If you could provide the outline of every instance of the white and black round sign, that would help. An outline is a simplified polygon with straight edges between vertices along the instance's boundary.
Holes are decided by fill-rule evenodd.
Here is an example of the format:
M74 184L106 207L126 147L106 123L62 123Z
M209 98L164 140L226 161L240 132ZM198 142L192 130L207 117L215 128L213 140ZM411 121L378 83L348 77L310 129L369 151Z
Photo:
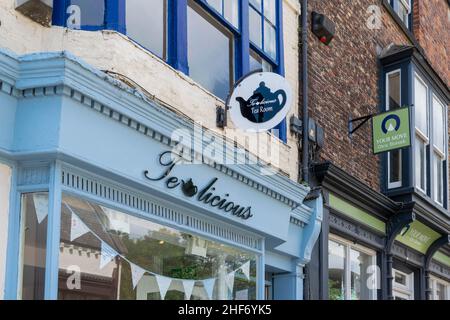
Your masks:
M249 75L236 84L231 94L228 99L228 105L231 117L235 125L239 128L248 131L254 131L259 132L269 130L278 125L287 115L292 103L292 91L289 84L285 78L277 74L269 72L257 72Z

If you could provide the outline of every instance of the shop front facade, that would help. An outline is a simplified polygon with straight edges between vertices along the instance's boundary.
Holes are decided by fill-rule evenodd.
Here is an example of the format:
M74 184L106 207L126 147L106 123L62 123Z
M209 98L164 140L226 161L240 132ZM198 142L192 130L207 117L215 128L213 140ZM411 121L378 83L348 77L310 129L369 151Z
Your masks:
M0 166L2 235L1 260L1 289L4 299L206 299L303 299L303 269L308 262L316 239L320 231L322 216L322 196L278 173L269 174L262 163L242 164L234 162L236 157L250 158L247 152L233 143L223 145L223 156L229 160L221 163L209 155L204 139L205 129L166 109L137 90L131 88L99 71L66 52L34 54L19 56L4 51L0 52L1 102Z

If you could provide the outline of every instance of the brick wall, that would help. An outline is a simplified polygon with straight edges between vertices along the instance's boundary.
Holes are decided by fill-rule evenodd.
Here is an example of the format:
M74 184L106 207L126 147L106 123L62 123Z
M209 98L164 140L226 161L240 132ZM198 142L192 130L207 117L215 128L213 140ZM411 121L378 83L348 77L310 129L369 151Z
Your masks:
M310 108L311 116L324 128L326 145L319 155L320 160L330 160L338 166L376 190L380 190L380 181L379 177L380 167L379 158L372 154L371 134L370 125L366 124L351 139L347 136L349 115L355 118L377 112L379 103L379 69L377 57L381 49L392 43L399 44L410 44L407 37L383 6L381 0L362 0L340 1L311 0L310 9L327 15L336 25L336 36L329 46L322 45L310 31ZM367 22L370 16L369 7L375 4L381 11L381 29L368 29Z
M435 70L446 83L450 86L450 60L449 56L450 52L450 10L447 0L415 0L413 12L414 14L413 24L414 28L414 34L417 40L425 52L425 54Z

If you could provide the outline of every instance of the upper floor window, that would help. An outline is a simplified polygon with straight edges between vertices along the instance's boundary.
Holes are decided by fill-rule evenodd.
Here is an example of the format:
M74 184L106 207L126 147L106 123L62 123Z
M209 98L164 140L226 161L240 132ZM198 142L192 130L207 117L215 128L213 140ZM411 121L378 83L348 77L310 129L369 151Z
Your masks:
M434 158L433 167L433 194L434 200L438 203L442 205L444 202L444 184L445 186L444 167L446 158L445 145L446 140L445 138L446 134L445 130L446 116L445 107L435 95L433 95L432 103L433 107L433 160Z
M410 29L410 24L411 10L411 0L391 0L390 3L396 13L408 29Z
M414 108L415 114L415 175L416 187L420 189L422 192L426 193L427 189L427 169L426 171L427 163L427 147L429 143L428 132L428 88L418 75L416 75L414 84L415 94L415 106Z
M419 74L415 72L414 81L414 101L415 135L414 161L415 165L414 178L416 188L425 194L430 196L434 201L440 205L444 205L444 191L447 179L444 174L445 170L447 156L446 121L446 109L444 105L434 92L433 88L427 84Z
M107 2L103 0L96 1L80 0L59 0L54 7L60 10L54 16L53 22L57 25L69 26L70 14L66 11L69 2L81 7L73 12L81 12L81 29L112 29L124 33L132 40L168 63L176 69L185 73L207 90L222 100L225 101L235 80L254 70L283 72L282 42L280 25L282 0L188 0L184 1L166 0L111 0ZM286 142L286 128L282 124L279 138ZM96 28L89 27L96 22Z
M259 49L266 53L270 57L275 60L277 55L276 44L276 0L249 0L249 12L250 34L250 41Z
M206 0L209 6L213 8L216 11L227 21L237 29L239 29L239 0Z
M396 70L391 72L386 75L386 110L393 110L401 107L401 70ZM397 188L402 186L402 150L396 150L388 153L388 188Z
M167 0L154 0L150 1L146 0L126 0L126 32L128 36L142 46L163 59L167 58L166 50L167 28Z
M188 39L188 57L189 73L192 78L196 80L206 88L221 99L225 100L232 85L234 80L234 38L233 33L228 30L214 19L209 14L193 1L189 1L188 14Z

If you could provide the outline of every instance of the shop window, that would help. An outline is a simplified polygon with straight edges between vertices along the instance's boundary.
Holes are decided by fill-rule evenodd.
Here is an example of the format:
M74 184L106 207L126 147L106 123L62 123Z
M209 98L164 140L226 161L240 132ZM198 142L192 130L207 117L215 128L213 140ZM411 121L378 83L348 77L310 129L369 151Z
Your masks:
M428 116L428 88L421 78L416 75L414 84L415 100L414 109L416 122L415 120L415 184L418 189L425 193L427 192L427 152L427 147L429 143Z
M401 107L401 73L400 69L395 71L391 72L386 75L386 110L393 110ZM402 187L402 150L396 150L388 153L388 189Z
M399 271L400 270L393 269L393 294L394 300L414 300L414 273L407 273Z
M444 167L446 155L445 148L445 138L446 134L445 130L446 126L445 125L445 108L443 104L438 100L436 96L433 96L433 156L434 160L433 171L433 196L435 201L443 206L444 200Z
M167 0L154 0L150 1L146 0L126 0L126 32L128 36L142 46L163 59L167 59L166 47L167 37Z
M30 193L22 195L21 204L21 228L20 234L21 236L19 272L18 298L26 300L44 300L45 282L46 251L47 231L48 209L48 193Z
M329 247L329 262L328 271L329 275L328 284L328 292L330 300L372 300L376 299L376 277L378 276L374 271L376 268L376 261L375 252L366 248L352 244L335 236L330 236Z
M0 227L0 300L3 299L4 288L5 274L5 267L7 247L8 226L10 205L9 201L10 197L11 185L11 179L12 171L11 167L0 162L0 222L1 220Z
M140 218L91 202L63 195L61 213L58 299L65 299L170 300L203 300L218 299L229 300L236 299L241 300L256 299L256 283L257 279L256 264L257 258L255 254Z
M450 283L445 281L438 278L431 277L430 279L431 283L432 297L433 300L450 300Z
M233 53L233 45L234 41L233 34L215 20L204 10L197 5L194 1L190 1L188 9L188 55L189 73L191 77L221 99L225 100L228 94L234 80Z

